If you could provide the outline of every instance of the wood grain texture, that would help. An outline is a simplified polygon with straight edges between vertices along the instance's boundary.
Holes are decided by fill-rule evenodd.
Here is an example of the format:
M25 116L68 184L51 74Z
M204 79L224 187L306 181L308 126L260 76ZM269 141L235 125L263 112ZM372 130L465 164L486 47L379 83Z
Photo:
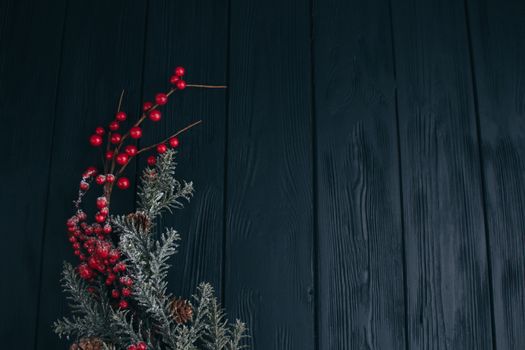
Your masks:
M395 98L395 82L391 41L389 4L386 0L364 1L315 1L314 22L314 74L317 135L319 258L319 349L405 349L405 325L402 224Z
M162 226L173 226L182 236L180 251L172 261L173 267L169 273L170 287L176 295L191 296L200 282L209 281L220 294L222 286L222 261L224 217L223 203L226 108L226 90L208 90L188 88L171 96L168 105L161 109L164 118L155 124L148 120L145 124L141 145L145 146L156 143L196 120L203 120L203 124L180 136L177 177L184 180L193 181L196 191L194 198L185 208L163 217ZM170 86L168 79L178 65L186 67L186 79L188 83L205 83L215 85L224 85L226 79L227 31L227 0L202 0L186 2L150 1L148 17L147 43L145 61L145 80L144 95L146 100L152 100L157 92L168 90ZM153 152L144 156L143 162Z
M75 197L81 175L88 165L100 164L99 152L90 147L88 142L89 136L97 125L106 125L113 119L121 89L127 88L128 92L123 105L130 118L136 118L139 108L139 97L141 86L142 64L146 9L144 1L72 1L68 6L59 90L54 143L49 185L48 216L44 239L44 254L38 325L38 349L56 349L67 348L67 341L60 341L50 328L54 320L69 313L59 280L64 259L73 260L73 255L65 233L65 221L73 212L72 201ZM113 206L113 213L120 213L133 207L134 193L116 190L112 198L118 197L117 206ZM88 194L86 201L94 202L98 192ZM131 168L126 174L133 178L134 174ZM94 214L93 208L88 214Z
M525 349L525 256L524 252L525 242L525 59L525 3L517 1L502 2L498 1L485 0L483 1L468 1L469 19L472 42L472 53L477 91L484 171L488 229L492 267L494 304L495 336L498 349Z
M400 137L402 168L407 275L408 337L409 347L415 349L492 349L490 287L487 260L477 134L468 53L468 46L464 7L460 1L417 1L407 0L394 3L393 20L398 85Z
M226 288L226 307L229 313L248 322L251 335L250 344L254 350L279 349L314 349L313 246L312 140L310 54L310 10L308 1L266 2L232 0L231 7L229 101L230 105L227 156L227 183Z
M0 237L2 252L0 260L0 273L3 279L0 298L3 302L0 320L0 339L4 348L30 349L34 347L36 322L35 312L38 301L38 282L40 273L42 232L45 224L47 189L53 132L54 115L60 57L62 30L64 21L65 1L47 2L21 1L2 1L0 5L0 114L2 135L0 142L2 157L0 164L0 218L2 225Z

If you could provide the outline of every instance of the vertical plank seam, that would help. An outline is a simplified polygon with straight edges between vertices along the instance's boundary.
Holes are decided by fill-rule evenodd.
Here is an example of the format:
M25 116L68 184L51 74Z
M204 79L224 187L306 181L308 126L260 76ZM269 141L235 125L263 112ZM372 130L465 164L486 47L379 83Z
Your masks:
M149 25L149 10L150 0L145 0L144 27L143 49L142 62L142 68L140 80L140 91L139 95L140 97L138 111L140 116L142 112L142 103L144 100L144 91L145 79L146 63L147 45L147 41ZM139 170L139 158L134 163L135 170L134 193L134 200L133 207L136 212L137 209L137 192L141 174ZM140 137L137 141L137 146L140 150Z
M228 162L228 153L229 149L228 145L229 131L230 96L231 83L230 74L230 58L231 36L231 0L228 0L227 5L227 27L226 32L227 36L226 45L226 84L228 87L225 92L225 98L226 102L225 106L224 145L224 151L223 162L224 166L223 179L223 223L222 232L223 236L222 243L222 255L221 278L221 292L222 306L226 309L226 283L227 279L226 272L228 255L227 242L227 218L228 216L227 207Z
M389 8L390 29L392 57L392 70L394 81L394 101L397 151L398 157L398 169L399 189L401 224L402 254L403 275L404 293L404 326L405 348L406 350L410 350L408 319L408 278L407 274L406 239L404 205L403 176L400 131L400 123L398 101L397 74L397 69L395 41L393 18L392 0L390 0L388 4Z
M320 285L319 280L319 238L318 205L318 164L317 160L318 154L318 149L317 126L315 96L315 26L314 15L315 4L315 0L310 0L310 52L310 93L311 135L312 141L311 145L312 163L312 219L313 228L312 233L312 255L313 285L313 294L314 310L313 314L314 332L314 348L320 350L320 329L319 325L320 321L319 289Z
M492 261L490 251L490 238L488 220L487 214L488 216L486 193L485 164L483 154L481 132L481 125L479 107L478 90L475 72L474 58L470 18L469 13L468 1L464 0L464 11L467 36L471 81L475 115L478 153L479 160L478 165L481 179L480 188L483 211L483 223L485 231L485 244L487 260L487 264L489 283L489 294L491 306L490 310L491 322L491 329L493 349L497 350L496 334L495 330L494 301L493 275L492 274Z
M64 46L67 18L69 5L69 1L65 0L64 9L64 15L62 25L62 30L60 42L58 69L56 76L55 89L55 99L53 107L53 114L51 130L51 143L49 149L48 175L46 192L44 204L45 203L43 227L42 233L39 262L39 268L37 296L34 331L34 349L38 349L38 341L40 310L42 285L42 281L46 235L47 231L48 213L51 183L51 175L53 160L53 150L55 142L55 133L57 114L57 109L59 98L59 88L63 65Z

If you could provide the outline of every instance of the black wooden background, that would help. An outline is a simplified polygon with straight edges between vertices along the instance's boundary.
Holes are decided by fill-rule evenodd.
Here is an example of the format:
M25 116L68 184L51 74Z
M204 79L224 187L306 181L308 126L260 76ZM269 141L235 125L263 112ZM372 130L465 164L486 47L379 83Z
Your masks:
M200 117L206 123L182 138L178 176L194 181L198 192L188 208L165 219L183 233L182 251L174 258L170 284L177 295L190 295L199 281L212 281L231 317L248 321L253 350L285 349L525 349L525 1L515 0L266 0L53 0L0 0L0 4L1 228L1 349L60 349L68 346L51 332L51 322L68 311L59 283L62 260L73 258L64 231L81 172L98 158L86 140L95 127L111 120L121 89L127 90L123 109L137 116L142 101L168 88L167 78L176 65L185 65L190 83L228 84L228 90L188 89L174 98L160 124L146 129L141 145L148 145ZM133 209L133 191L120 195L120 210ZM127 172L134 179L138 167Z

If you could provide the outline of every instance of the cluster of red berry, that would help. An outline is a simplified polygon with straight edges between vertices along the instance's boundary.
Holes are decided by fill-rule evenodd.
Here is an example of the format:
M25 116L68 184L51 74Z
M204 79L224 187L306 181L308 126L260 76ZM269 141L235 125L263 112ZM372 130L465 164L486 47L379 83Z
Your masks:
M159 143L139 150L134 144L126 145L123 152L120 151L124 141L128 136L132 139L136 140L142 137L141 123L148 117L152 122L158 122L161 118L161 113L157 108L166 104L170 95L177 90L182 90L186 88L186 83L182 78L185 73L184 67L177 67L169 81L175 86L167 93L158 93L155 97L155 104L148 102L143 103L143 113L140 119L123 135L117 132L122 122L126 121L127 117L126 112L118 111L114 120L108 125L107 140L103 173L97 174L96 167L89 167L84 173L81 180L76 214L67 220L67 231L76 256L81 260L77 269L80 277L88 281L92 281L99 275L105 279L105 283L111 291L111 297L117 300L119 308L128 308L127 297L131 296L131 288L133 281L126 273L126 265L121 259L121 253L116 247L111 236L112 228L109 221L109 203L113 186L116 182L117 187L124 190L130 187L130 182L128 178L120 176L130 160L142 152L155 148L158 153L166 153L168 145L174 148L179 146L179 140L174 136ZM94 180L97 185L103 186L104 195L97 198L96 203L98 210L94 216L95 222L90 225L87 221L87 214L79 207L82 198L90 188L90 183ZM97 127L94 134L89 139L91 146L100 147L103 143L103 136L107 133L103 127ZM143 350L147 348L145 342L129 346L128 350ZM148 165L154 165L156 161L156 156L150 156L147 160ZM116 169L117 164L120 168Z
M147 344L143 342L138 342L140 343L129 345L127 348L127 350L147 350Z

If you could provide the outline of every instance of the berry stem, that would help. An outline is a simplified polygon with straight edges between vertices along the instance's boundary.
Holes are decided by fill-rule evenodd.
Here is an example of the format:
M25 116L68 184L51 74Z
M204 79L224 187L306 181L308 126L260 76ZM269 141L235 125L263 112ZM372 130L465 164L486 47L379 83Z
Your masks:
M212 85L194 84L187 84L186 87L202 88L213 89L226 89L227 87L228 86L222 85Z

